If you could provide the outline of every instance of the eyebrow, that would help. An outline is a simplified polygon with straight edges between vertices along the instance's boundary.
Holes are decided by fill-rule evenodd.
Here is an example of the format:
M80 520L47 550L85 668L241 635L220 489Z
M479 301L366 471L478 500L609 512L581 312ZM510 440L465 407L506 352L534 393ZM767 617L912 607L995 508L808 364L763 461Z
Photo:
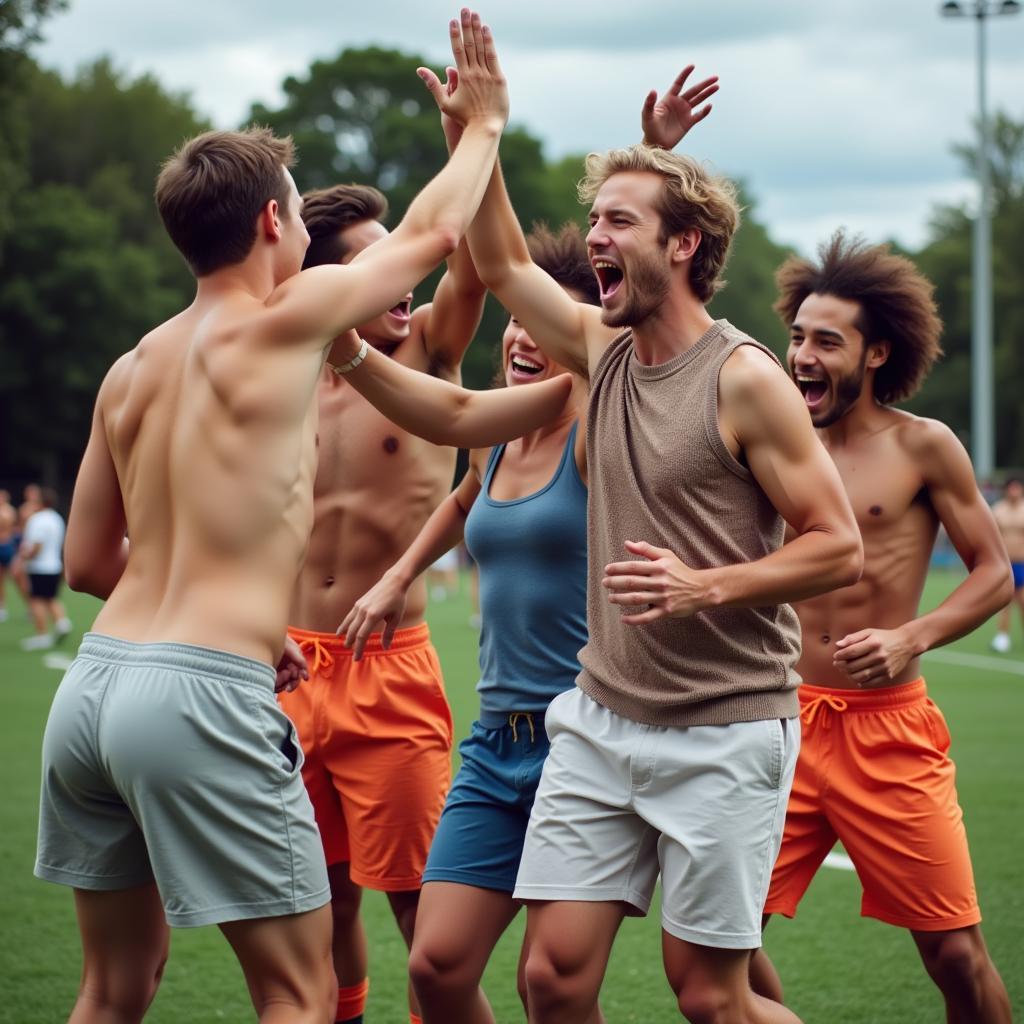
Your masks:
M845 341L844 337L840 332L827 328L812 329L808 332L803 326L795 322L790 326L790 332L811 333L817 335L836 339L840 341Z

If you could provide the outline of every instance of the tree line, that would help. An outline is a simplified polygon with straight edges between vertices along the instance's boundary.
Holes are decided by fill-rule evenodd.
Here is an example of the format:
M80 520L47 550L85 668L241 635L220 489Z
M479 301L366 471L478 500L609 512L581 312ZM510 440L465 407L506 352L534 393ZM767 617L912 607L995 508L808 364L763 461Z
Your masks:
M38 21L62 0L20 0L0 9L0 431L0 485L31 478L59 485L72 481L87 438L95 393L107 367L151 328L190 302L195 287L180 257L166 238L151 198L159 165L183 139L209 127L186 95L171 93L149 74L131 79L104 57L68 78L40 66L28 53ZM295 175L300 191L344 181L374 184L389 196L392 225L447 157L435 109L415 73L422 56L377 47L343 50L334 60L315 60L305 75L284 81L284 101L276 110L256 103L245 123L261 123L294 137L300 155ZM997 460L1000 467L1024 466L1024 421L1018 414L1018 395L1024 392L1024 292L1020 284L1024 239L1024 122L1000 113L993 129L993 228L997 394ZM945 421L969 442L971 219L967 209L953 206L936 208L926 246L911 255L935 284L945 325L945 358L910 409ZM787 254L761 222L748 188L741 186L746 210L726 276L729 283L710 308L782 353L786 334L772 312L774 271ZM526 230L536 221L585 223L585 212L575 199L575 184L582 172L582 155L548 161L540 141L524 127L511 127L502 140L501 157L512 200ZM493 374L505 314L490 298L479 335L468 353L464 376L468 386L485 387ZM431 296L437 274L417 289L416 303ZM974 154L965 146L960 153L970 163Z

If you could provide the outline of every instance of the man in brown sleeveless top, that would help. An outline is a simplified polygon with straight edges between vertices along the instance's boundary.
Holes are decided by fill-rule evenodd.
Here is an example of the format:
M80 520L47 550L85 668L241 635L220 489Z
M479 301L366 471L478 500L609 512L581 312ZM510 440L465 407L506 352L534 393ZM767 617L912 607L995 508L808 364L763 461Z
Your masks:
M480 276L550 357L590 377L588 456L590 466L588 644L581 653L580 687L555 699L545 721L553 743L533 812L515 895L529 905L528 1000L534 1022L597 1020L597 996L613 940L624 915L646 913L659 871L663 882L663 956L680 1011L693 1021L793 1022L793 1013L751 992L748 981L749 950L760 945L760 916L799 743L794 665L799 652L798 622L786 602L851 584L860 576L861 556L856 527L838 475L816 439L806 410L777 360L757 343L704 309L716 289L739 216L733 188L694 161L646 145L590 157L582 195L592 202L588 246L601 289L601 310L580 307L532 264L497 170L467 237ZM692 89L680 97L682 130L701 118L685 105L701 101ZM656 107L645 122L648 142L662 142ZM796 538L783 548L786 522Z
M970 632L995 612L1013 592L1007 556L991 512L979 492L967 453L947 426L890 407L916 393L938 354L941 328L929 284L908 260L838 233L821 249L819 263L793 257L777 273L781 296L776 306L790 331L788 363L825 446L840 472L859 524L865 552L864 576L858 585L796 604L804 639L800 662L803 739L779 855L765 910L791 916L826 854L839 838L853 861L863 888L862 914L910 930L928 972L945 997L948 1022L997 1024L1011 1020L1007 992L986 950L945 722L926 694L919 656ZM920 616L918 608L939 523L943 525L970 572L939 608ZM752 963L757 989L781 999L781 991L763 952Z

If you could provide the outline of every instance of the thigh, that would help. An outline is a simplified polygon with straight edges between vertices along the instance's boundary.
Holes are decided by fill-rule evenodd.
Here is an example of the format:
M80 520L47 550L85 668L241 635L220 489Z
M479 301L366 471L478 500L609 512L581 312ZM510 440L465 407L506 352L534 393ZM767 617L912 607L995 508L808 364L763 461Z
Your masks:
M520 909L520 905L507 893L457 883L425 881L421 892L411 956L426 958L439 972L458 972L468 982L478 982L497 942Z
M258 918L222 923L220 928L239 960L257 1013L261 1015L268 1004L279 1003L307 1008L328 1006L337 999L331 949L332 926L330 908L326 906L305 913L269 918Z
M658 749L652 752L651 782L637 797L637 811L660 832L659 857L662 873L662 927L677 938L701 946L734 949L752 949L760 945L761 918L773 865L779 849L789 793L799 745L798 721L772 719L721 726L703 726L661 730Z
M571 987L588 994L596 1001L614 941L627 909L626 905L620 902L532 901L527 904L527 927L525 939L528 979L547 976L571 980Z
M864 889L862 913L901 927L924 930L948 930L976 924L980 918L967 838L955 783L955 766L948 756L949 734L941 713L930 700L923 699L910 706L879 713L863 713L844 719L846 757L841 770L836 770L828 809L838 834L855 865Z
M613 714L576 689L555 697L544 719L551 743L531 813L514 896L521 900L624 901L634 914L647 912L658 871L657 830L638 815L633 807L632 770L636 749L648 729Z

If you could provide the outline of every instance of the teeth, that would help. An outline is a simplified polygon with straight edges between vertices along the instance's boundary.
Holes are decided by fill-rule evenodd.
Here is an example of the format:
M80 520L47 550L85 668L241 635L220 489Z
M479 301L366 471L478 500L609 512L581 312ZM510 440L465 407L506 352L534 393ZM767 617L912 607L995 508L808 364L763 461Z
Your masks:
M542 368L541 364L532 361L518 356L514 356L510 359L514 366L526 369L534 369L538 370Z
M595 260L593 264L595 269L619 269L616 265L606 260Z
M823 381L823 378L810 377L805 375L797 374L796 379L801 382L819 382Z

